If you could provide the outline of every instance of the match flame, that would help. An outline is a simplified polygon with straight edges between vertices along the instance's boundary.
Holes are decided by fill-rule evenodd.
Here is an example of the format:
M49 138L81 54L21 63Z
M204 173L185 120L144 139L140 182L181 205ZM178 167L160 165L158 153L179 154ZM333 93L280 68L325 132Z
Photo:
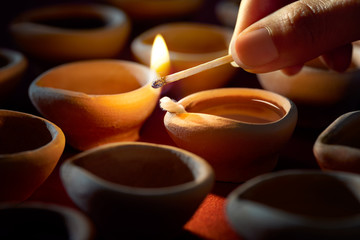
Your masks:
M169 73L170 69L170 59L168 49L165 42L164 38L159 34L155 37L154 41L151 54L151 60L150 65L151 69L155 70L160 76L165 76Z

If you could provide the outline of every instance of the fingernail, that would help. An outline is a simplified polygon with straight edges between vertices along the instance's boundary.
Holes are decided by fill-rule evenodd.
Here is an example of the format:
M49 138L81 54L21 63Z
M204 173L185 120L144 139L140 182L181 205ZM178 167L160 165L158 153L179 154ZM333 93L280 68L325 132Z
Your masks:
M245 68L250 69L262 66L271 62L275 60L279 57L279 53L267 29L263 28L249 32L245 33L241 33L236 40L234 45L237 55L237 59L240 66Z

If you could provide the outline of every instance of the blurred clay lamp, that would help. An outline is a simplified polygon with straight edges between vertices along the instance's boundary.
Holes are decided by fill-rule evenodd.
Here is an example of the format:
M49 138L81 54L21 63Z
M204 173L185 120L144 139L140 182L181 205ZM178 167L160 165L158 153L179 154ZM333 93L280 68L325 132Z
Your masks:
M123 11L114 7L100 4L72 3L41 7L32 9L22 13L13 20L9 25L9 29L15 44L24 51L36 59L53 63L60 63L78 60L113 58L119 54L125 45L131 29L131 25L130 20Z
M28 64L26 57L21 53L17 51L12 50L3 48L0 48L0 102L4 101L8 97L9 97L11 93L16 87L19 83L23 75L27 68Z

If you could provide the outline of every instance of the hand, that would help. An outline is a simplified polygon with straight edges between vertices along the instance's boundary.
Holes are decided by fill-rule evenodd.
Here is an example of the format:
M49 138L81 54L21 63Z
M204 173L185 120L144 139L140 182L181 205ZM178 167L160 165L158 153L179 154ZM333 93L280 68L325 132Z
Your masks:
M256 73L268 72L281 69L289 75L297 73L307 61L320 56L325 64L330 68L337 71L345 71L351 63L352 47L351 43L360 39L360 0L301 0L297 1L289 0L242 0L240 7L232 41L229 50L238 65L248 71Z

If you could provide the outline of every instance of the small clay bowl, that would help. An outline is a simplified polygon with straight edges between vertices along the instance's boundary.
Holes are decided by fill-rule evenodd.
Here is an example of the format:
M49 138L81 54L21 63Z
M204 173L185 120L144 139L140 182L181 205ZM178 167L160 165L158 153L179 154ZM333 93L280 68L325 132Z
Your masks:
M297 110L295 105L288 99L280 95L265 90L245 88L224 88L198 92L181 99L178 103L183 106L186 112L181 113L168 111L164 118L164 124L170 136L178 146L202 157L210 163L215 170L216 180L221 181L240 182L245 181L255 176L272 170L277 163L279 151L290 138L296 125L297 117Z
M150 116L157 103L160 91L151 87L151 81L156 78L156 73L146 66L128 61L114 60L87 60L60 65L42 74L30 84L29 95L33 104L41 114L58 125L64 132L67 138L67 142L75 148L81 150L85 150L106 143L124 141L136 141L139 137L139 131L146 118Z
M36 202L29 202L21 204L4 204L0 205L0 230L2 239L40 239L83 240L89 240L94 239L94 229L92 224L88 218L79 211L68 207L52 204Z
M134 39L131 45L132 52L138 61L146 65L150 65L150 57L153 41L157 34L161 34L165 39L170 55L171 73L180 71L223 56L228 55L228 48L232 34L232 30L227 28L209 24L191 23L170 23L155 27L143 33ZM223 86L233 75L237 69L228 64L194 75L171 84L172 94L176 94L179 97L183 97L189 94L202 90L211 89Z
M0 100L4 100L12 91L18 84L26 69L28 64L26 59L24 55L17 51L13 50L2 48L0 50Z
M33 9L23 13L13 20L10 25L10 31L16 44L25 51L33 56L45 61L60 62L98 58L109 58L117 56L122 49L127 40L130 29L130 25L129 20L123 11L114 7L104 5L79 3L80 4L66 4L54 5Z
M63 151L65 144L65 138L63 133L60 128L45 119L32 115L24 113L6 110L0 110L0 201L11 201L18 202L26 199L44 182L54 169Z
M205 0L158 0L154 1L144 0L104 0L104 1L125 11L132 19L139 20L143 20L166 19L173 18L185 15L193 12L199 8Z
M210 166L201 158L184 150L175 147L138 142L118 143L109 144L83 152L65 161L60 170L60 176L67 192L76 205L88 214L93 220L97 227L107 239L131 238L132 239L169 239L178 233L195 212L199 205L211 189L214 179L213 172Z
M316 140L313 148L314 154L320 167L325 170L335 170L352 172L356 173L360 173L360 111L355 111L344 114L339 117L322 132Z
M360 86L360 62L358 65L356 61L357 58L354 57L352 66L344 73L335 72L329 69L321 63L319 59L315 59L307 63L298 74L291 76L286 75L280 71L276 71L268 73L259 74L257 75L260 83L264 89L276 92L285 96L291 99L296 103L302 103L320 105L334 104L350 96L348 96L351 92L352 88Z
M226 204L226 214L233 229L244 239L255 240L276 239L317 240L321 239L334 240L352 240L360 238L360 197L359 193L360 179L359 175L341 172L324 172L313 170L289 170L280 172L265 174L250 180L236 189L228 196Z
M341 73L330 70L321 63L319 59L315 59L307 63L299 73L290 77L280 71L276 71L257 75L260 83L263 88L280 94L291 99L297 105L299 112L299 120L298 125L303 127L312 128L323 128L327 126L340 115L357 109L360 102L360 96L357 91L360 87L360 50L357 54L355 50L353 52L352 66L345 72Z

